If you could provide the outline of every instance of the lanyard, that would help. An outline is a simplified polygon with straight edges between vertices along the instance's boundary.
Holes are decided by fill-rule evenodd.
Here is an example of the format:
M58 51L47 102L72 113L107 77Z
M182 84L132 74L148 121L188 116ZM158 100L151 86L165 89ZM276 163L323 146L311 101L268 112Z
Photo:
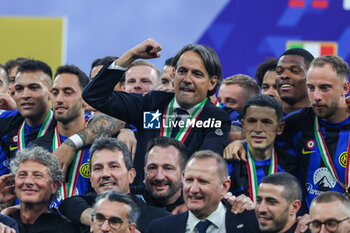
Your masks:
M348 143L346 167L345 176L345 184L341 182L337 174L333 163L327 147L320 128L318 118L315 114L314 129L315 135L317 142L321 155L323 161L331 174L344 189L345 191L344 195L348 198L350 196L348 192L349 182L349 156L350 150L349 151L350 140L350 136L349 139L349 143Z
M37 138L38 138L46 134L53 120L54 119L52 110L50 108L50 110L41 127L37 136ZM25 133L25 122L24 120L18 132L17 136L18 140L17 145L18 143L18 149L19 151L25 148L25 141L24 137Z
M69 174L69 178L67 183L65 180L65 177L60 188L60 194L63 200L74 195L77 183L77 180L79 176L79 169L81 165L83 159L84 151L86 150L79 150L74 157ZM56 125L53 139L52 148L53 150L57 149L61 144L59 135L58 130L58 125L57 127Z
M191 115L187 120L187 122L185 123L185 127L181 128L175 138L183 143L187 137L189 133L192 128L192 125L195 125L203 109L203 107L208 98L205 98L195 109ZM165 136L170 137L173 126L172 127L171 121L173 118L173 106L175 101L175 97L174 97L167 106L165 110L165 114L163 114L161 128L161 133L160 131L161 136ZM187 123L191 122L191 124L187 124ZM194 119L194 121L191 120Z
M256 199L258 188L258 184L256 172L256 169L253 157L252 156L249 149L249 147L247 144L247 163L248 177L250 190L249 191L251 200L255 203L254 204L256 203ZM277 157L275 149L273 148L272 150L271 161L268 176L277 172Z

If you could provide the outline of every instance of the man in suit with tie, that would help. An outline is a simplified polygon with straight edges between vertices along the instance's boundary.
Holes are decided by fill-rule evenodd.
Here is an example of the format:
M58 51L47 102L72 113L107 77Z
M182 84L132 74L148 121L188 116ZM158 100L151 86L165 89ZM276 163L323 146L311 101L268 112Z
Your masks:
M126 70L134 60L140 58L147 59L159 57L161 46L152 39L148 39L128 51L117 60L104 66L97 76L84 90L83 97L85 101L98 110L133 125L137 128L137 147L134 162L134 166L138 175L135 179L134 184L142 184L143 176L145 150L150 139L161 136L173 137L185 144L190 155L199 150L210 150L222 154L224 148L228 141L228 136L230 128L230 119L227 113L213 105L208 98L214 93L222 79L221 66L217 54L210 48L195 44L187 45L177 53L173 60L174 68L172 76L174 80L174 93L170 92L152 91L144 95L127 93L119 91L113 91L113 87L119 82ZM180 129L175 135L176 129ZM178 115L182 115L181 119Z
M230 186L230 180L227 175L227 166L225 161L221 156L214 152L207 150L197 152L191 156L186 166L183 176L183 192L184 200L189 210L187 212L158 219L152 222L148 229L148 233L156 233L160 232L175 233L202 233L209 232L213 233L224 232L259 232L257 222L247 221L249 219L255 219L254 211L246 211L241 214L234 214L230 211L230 207L226 203L221 201L222 197L228 190Z

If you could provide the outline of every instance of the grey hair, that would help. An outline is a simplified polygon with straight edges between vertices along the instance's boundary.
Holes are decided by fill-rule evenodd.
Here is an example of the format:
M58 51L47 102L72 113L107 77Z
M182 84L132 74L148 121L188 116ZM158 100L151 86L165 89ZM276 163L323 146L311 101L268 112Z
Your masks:
M111 202L118 202L123 203L129 206L130 208L127 215L129 224L130 223L136 223L138 218L140 214L140 210L139 208L131 198L129 195L119 192L115 190L111 190L111 191L104 192L104 193L97 197L96 201L92 208L92 215L96 215L96 209L100 202L104 200L107 200Z
M54 182L58 181L59 183L59 187L61 186L63 178L63 174L58 160L57 157L48 151L41 147L30 147L32 148L27 148L17 152L15 158L10 162L11 170L12 174L16 175L17 172L20 164L28 160L37 162L47 167L51 180ZM58 196L58 189L57 192L51 196L50 202L51 201L55 200Z

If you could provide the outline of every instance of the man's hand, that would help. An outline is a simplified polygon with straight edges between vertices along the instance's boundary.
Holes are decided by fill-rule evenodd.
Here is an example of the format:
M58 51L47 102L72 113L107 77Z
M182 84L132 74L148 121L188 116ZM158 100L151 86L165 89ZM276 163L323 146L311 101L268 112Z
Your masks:
M0 109L3 110L13 110L17 109L17 106L14 100L9 94L5 93L0 93Z
M187 211L188 209L186 204L184 203L180 205L175 208L171 213L175 215L176 214L182 213Z
M3 224L4 223L0 223L0 233L16 233L16 230L8 226Z
M235 214L238 214L243 212L247 210L251 210L255 208L255 206L251 199L243 194L237 197L231 194L233 193L229 192L228 193L227 192L223 198L224 199L228 201L228 202L231 206L231 212Z
M115 65L116 65L127 68L133 61L139 58L145 59L149 59L156 58L160 57L160 52L162 49L160 45L155 41L152 39L147 39L141 43L136 46L132 48L122 55L119 59L115 61Z
M127 146L132 156L132 160L134 160L135 153L136 151L137 141L134 132L131 130L126 128L122 128L124 129L121 129L117 137L117 140L125 143Z
M237 140L237 141L232 142L224 149L223 158L227 160L242 160L246 162L246 150L245 152L244 145L245 141L241 140Z
M5 203L13 199L15 199L15 195L13 194L14 186L13 184L14 176L13 174L8 174L0 176L0 204Z
M67 170L69 166L72 162L74 158L76 153L76 149L74 145L71 141L70 139L66 139L56 150L55 149L52 153L58 158L60 165L62 169L64 179L65 179Z
M307 224L310 220L310 216L307 214L302 215L304 216L298 216L297 219L297 223L298 221L297 227L295 231L295 233L301 233L305 232L308 228Z

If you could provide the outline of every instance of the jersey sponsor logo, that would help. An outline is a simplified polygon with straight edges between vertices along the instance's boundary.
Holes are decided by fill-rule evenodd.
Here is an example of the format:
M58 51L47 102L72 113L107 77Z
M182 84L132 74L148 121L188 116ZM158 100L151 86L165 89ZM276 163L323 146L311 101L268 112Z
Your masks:
M345 168L346 168L347 156L347 151L342 153L340 154L342 155L340 155L338 160L340 165Z
M319 195L335 187L337 181L335 180L329 171L326 167L320 167L322 168L318 168L314 173L313 178L313 184L309 183L306 183L307 192L310 194L315 195Z
M85 163L83 164L82 164L79 170L79 171L82 177L83 176L85 178L89 178L90 176L90 170L89 163Z

